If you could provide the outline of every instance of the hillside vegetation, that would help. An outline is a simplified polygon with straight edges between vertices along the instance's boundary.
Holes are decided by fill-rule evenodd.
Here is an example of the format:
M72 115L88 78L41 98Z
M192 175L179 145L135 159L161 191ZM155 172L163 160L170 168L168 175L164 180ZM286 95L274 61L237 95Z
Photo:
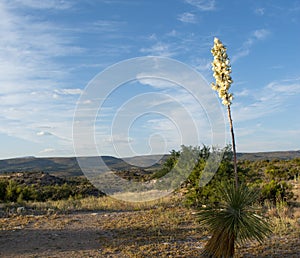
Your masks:
M177 162L180 155L185 156L188 165L191 161L194 166L189 176L181 185L177 191L185 195L185 204L195 207L219 201L216 192L216 187L222 182L232 179L232 153L229 146L224 149L224 156L216 173L208 184L202 188L199 184L202 176L202 172L209 154L212 150L206 146L200 147L183 146L181 151L172 151L169 156L165 156L163 164L156 164L150 168L140 168L130 165L121 165L126 162L107 157L111 166L118 169L113 170L117 175L127 180L144 181L158 180L174 169L179 176L186 169L185 165L177 166ZM0 174L0 201L5 202L42 201L67 199L70 197L77 199L83 198L89 196L102 196L104 194L93 186L85 177L81 176L54 176L55 173L41 172L7 172ZM297 181L300 173L300 157L292 159L262 159L247 160L241 159L238 163L238 169L239 177L250 186L261 190L261 195L259 200L262 205L264 201L269 201L275 204L282 201L291 203L294 197L292 191L292 180ZM57 159L53 158L53 160L47 159L40 159L5 161L14 165L19 164L21 170L23 163L32 165L36 162L39 164L61 164L70 167L74 159ZM149 161L150 156L141 158L140 162L136 156L133 162L142 164L145 160ZM74 174L70 170L69 174ZM163 187L162 184L157 187Z

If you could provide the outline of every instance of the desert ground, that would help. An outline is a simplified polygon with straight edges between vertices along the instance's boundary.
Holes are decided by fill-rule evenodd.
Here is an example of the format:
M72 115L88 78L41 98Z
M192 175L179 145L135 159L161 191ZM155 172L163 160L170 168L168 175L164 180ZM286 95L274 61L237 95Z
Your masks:
M0 217L0 257L107 257L201 257L202 250L209 236L204 228L200 228L196 218L196 211L185 207L178 201L162 202L142 207L127 207L126 205L94 210L69 210L61 211L49 210L41 214L34 214L29 210L23 210L19 214L15 213ZM300 208L296 207L292 209L286 208L269 210L273 217L274 231L273 235L262 244L253 242L238 248L235 257L300 257ZM93 198L93 202L98 200Z

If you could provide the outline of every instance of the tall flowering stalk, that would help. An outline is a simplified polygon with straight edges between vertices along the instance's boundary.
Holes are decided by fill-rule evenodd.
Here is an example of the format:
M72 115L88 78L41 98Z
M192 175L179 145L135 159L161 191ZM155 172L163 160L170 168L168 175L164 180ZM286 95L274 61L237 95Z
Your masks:
M231 76L231 67L229 58L226 52L227 50L226 48L218 38L214 38L214 45L211 51L214 57L212 64L213 75L216 81L210 85L212 85L212 89L218 92L219 96L222 100L223 105L227 106L228 117L229 119L232 142L234 164L235 186L238 190L238 181L237 162L237 158L235 140L232 117L231 114L231 106L233 98L233 94L229 92L230 87L233 82Z

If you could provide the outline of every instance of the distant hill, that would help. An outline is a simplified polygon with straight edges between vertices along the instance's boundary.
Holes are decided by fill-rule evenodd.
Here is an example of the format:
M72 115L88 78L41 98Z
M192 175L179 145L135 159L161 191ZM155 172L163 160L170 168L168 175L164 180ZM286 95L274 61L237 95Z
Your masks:
M0 160L0 174L11 172L45 172L59 177L82 176L83 174L79 166L75 157L52 157L46 158L24 157L22 158L17 158ZM144 156L140 156L121 159L109 156L103 156L101 157L105 163L110 169L118 171L122 170L131 171L135 171L141 167L145 171L150 171L161 166L168 156L168 155L148 155ZM238 153L238 159L254 161L254 160L279 159L287 160L296 158L300 158L300 151L278 151L274 152L268 152L246 153ZM99 157L86 157L91 163L95 162Z
M16 158L10 159L0 160L0 174L14 172L43 172L62 177L78 176L82 176L83 174L79 166L75 157L51 157L47 158L25 157L20 158ZM150 156L144 156L128 158L122 159L109 156L101 156L107 167L112 170L127 170L125 171L136 170L140 167L150 170L155 168L161 165L167 156L163 156L162 160L158 160L160 156L156 155ZM92 165L100 157L85 157L84 159L88 160ZM147 164L153 165L149 169L147 166Z
M73 158L44 158L28 157L23 158L17 158L2 160L0 160L0 173L13 172L41 172L41 171L59 176L78 176L82 175L81 169L78 165L76 158L72 157Z
M298 158L300 158L300 150L296 151L282 151L266 152L246 153L238 153L238 159L245 160L255 161L256 160L275 160L273 159L288 160Z

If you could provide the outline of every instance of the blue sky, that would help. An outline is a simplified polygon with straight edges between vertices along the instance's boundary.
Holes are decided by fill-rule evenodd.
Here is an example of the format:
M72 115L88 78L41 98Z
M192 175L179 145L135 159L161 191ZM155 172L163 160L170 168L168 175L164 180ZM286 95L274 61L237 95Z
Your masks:
M300 0L263 1L179 0L148 1L142 0L46 0L1 0L0 5L0 111L0 158L27 156L74 156L72 129L74 114L78 100L89 82L104 69L124 60L144 56L160 56L174 59L188 65L202 75L209 84L213 79L210 65L212 58L210 51L214 37L219 37L227 47L232 66L234 82L231 89L235 97L232 107L238 151L242 152L292 150L300 150L300 104L299 100L300 94ZM166 152L183 144L211 144L211 132L208 120L203 112L186 92L173 85L138 80L123 85L106 99L103 108L105 114L96 118L95 138L101 155L126 156ZM143 113L128 127L122 129L120 111L125 104L135 100L141 102L137 97L150 92L165 95L176 100L160 110L166 113ZM180 99L191 114L192 113L201 135L200 140L181 137L192 130L189 123L180 123L186 116L179 104ZM127 105L127 112L140 109L138 105ZM171 114L167 109L172 110L178 122L170 119Z

